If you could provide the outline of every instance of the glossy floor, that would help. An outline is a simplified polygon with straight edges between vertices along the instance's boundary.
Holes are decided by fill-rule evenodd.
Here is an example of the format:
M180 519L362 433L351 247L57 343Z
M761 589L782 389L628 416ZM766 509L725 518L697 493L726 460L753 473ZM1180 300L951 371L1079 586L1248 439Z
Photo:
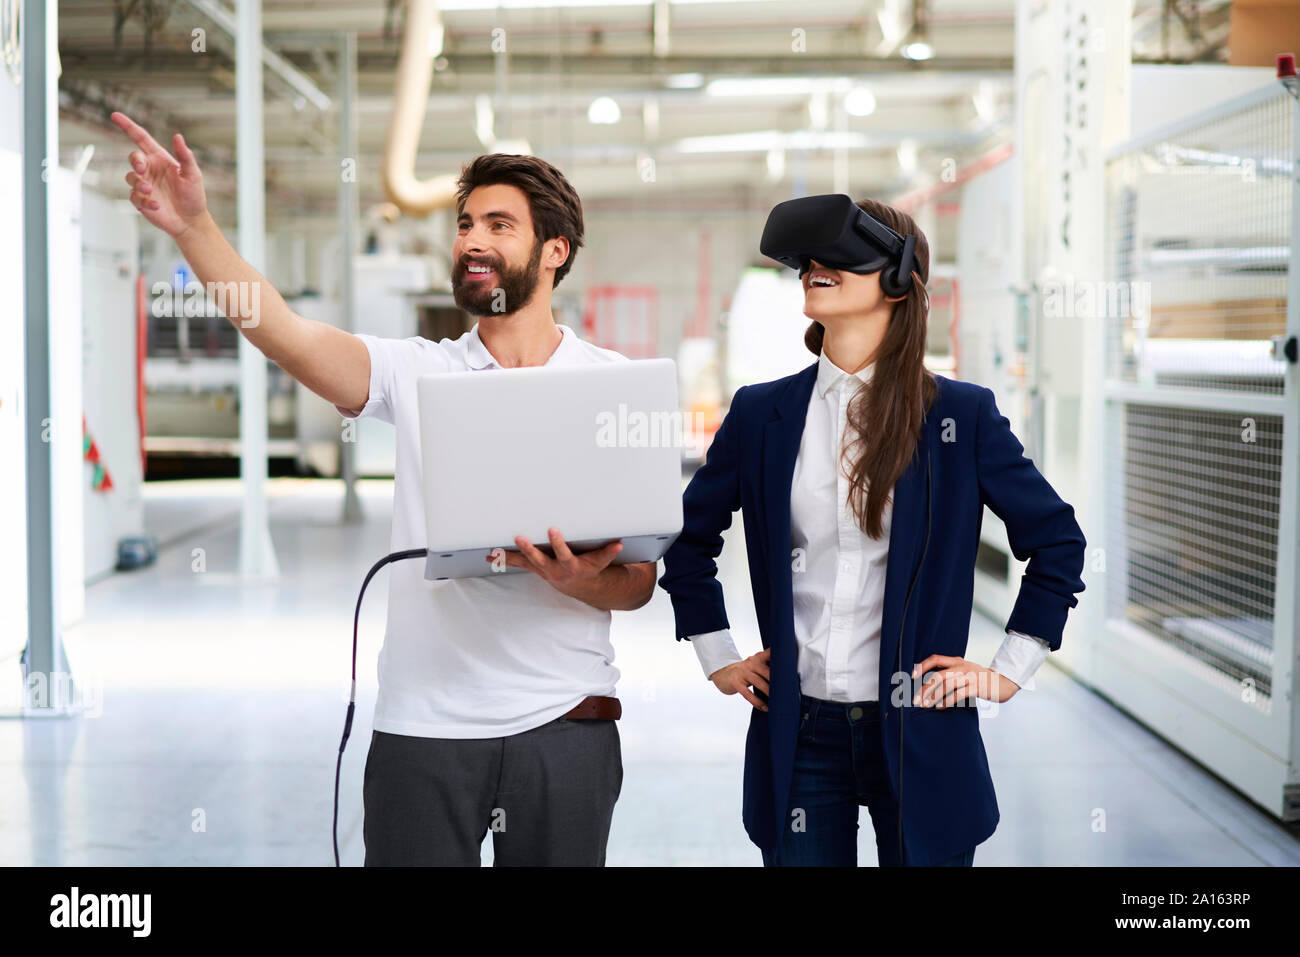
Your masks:
M107 578L87 589L86 622L69 633L66 645L88 709L81 717L0 721L0 859L2 865L332 864L330 835L334 766L346 704L353 604L365 570L388 550L392 482L362 482L365 522L340 525L340 485L330 481L272 480L271 527L281 575L276 584L242 584L236 579L238 486L235 482L171 483L148 488L150 528L167 544L153 568ZM1224 784L1049 664L1039 672L1037 690L1020 695L981 725L1003 817L995 834L977 849L975 865L1294 865L1300 863L1300 841ZM689 646L673 640L671 607L661 589L644 609L614 615L625 778L609 841L609 865L757 865L760 860L740 822L742 755L748 704L716 692L705 680ZM359 709L344 764L340 831L345 865L362 862L360 780L370 728L385 589L371 585L362 614ZM728 534L720 565L737 644L746 655L759 649L738 522ZM976 614L968 656L987 663L1002 637L1001 627ZM860 864L876 863L872 828L864 808L860 820ZM1095 808L1107 809L1106 831L1091 827ZM0 662L6 687L14 687L16 665Z

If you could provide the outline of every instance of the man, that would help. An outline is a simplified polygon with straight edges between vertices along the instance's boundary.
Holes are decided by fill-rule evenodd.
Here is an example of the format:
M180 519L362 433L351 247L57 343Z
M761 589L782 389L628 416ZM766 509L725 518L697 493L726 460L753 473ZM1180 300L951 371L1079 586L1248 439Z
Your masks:
M379 691L363 786L365 865L479 864L481 843L491 827L498 865L603 865L610 820L622 783L614 654L609 638L611 611L640 608L654 593L656 563L611 565L621 543L575 557L556 528L550 530L551 558L521 537L505 562L533 573L426 582L419 561L391 565L387 631L379 659ZM389 339L350 333L293 313L275 289L228 244L207 211L199 166L180 134L173 136L174 157L131 119L116 112L112 118L140 147L130 154L130 199L150 223L171 235L202 283L260 284L259 296L233 296L239 303L260 302L259 316L227 316L257 349L347 417L375 416L397 427L392 551L425 546L416 379L430 373L628 360L584 342L551 315L551 290L568 272L584 234L580 199L560 171L536 157L488 153L465 166L458 184L458 233L453 246L453 288L456 302L479 321L457 340Z

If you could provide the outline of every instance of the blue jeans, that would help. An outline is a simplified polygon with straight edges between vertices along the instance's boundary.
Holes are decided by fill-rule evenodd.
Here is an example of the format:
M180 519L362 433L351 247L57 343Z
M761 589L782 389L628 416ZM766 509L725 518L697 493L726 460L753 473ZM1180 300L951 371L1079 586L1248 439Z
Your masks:
M897 823L898 807L885 772L879 701L842 703L801 696L800 723L789 806L778 856L763 852L764 866L856 866L859 806L867 805L875 831L879 863L883 866L900 864ZM937 866L972 866L975 847L944 861Z

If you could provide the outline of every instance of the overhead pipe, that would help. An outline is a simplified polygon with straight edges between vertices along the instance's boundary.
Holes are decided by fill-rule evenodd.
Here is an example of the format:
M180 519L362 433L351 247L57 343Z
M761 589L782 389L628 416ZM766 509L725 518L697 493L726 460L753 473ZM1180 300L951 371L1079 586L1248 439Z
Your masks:
M382 185L387 196L404 214L423 217L436 210L450 208L455 205L457 174L443 174L427 180L418 180L415 175L415 163L419 139L427 109L433 61L441 52L443 28L435 0L407 0L407 12L402 45L398 66L393 108L389 124L381 167Z
M957 171L952 180L937 182L918 187L895 199L891 203L895 208L905 212L911 213L943 194L955 190L968 181L1005 161L1011 157L1014 148L1012 144L1004 143L992 149L966 166Z

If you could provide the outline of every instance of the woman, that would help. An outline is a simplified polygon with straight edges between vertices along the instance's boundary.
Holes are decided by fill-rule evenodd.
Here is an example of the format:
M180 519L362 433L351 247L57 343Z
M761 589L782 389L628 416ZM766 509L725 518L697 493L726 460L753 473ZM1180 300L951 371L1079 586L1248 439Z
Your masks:
M987 388L932 374L922 365L927 331L929 243L909 215L865 199L855 206L916 243L884 267L890 296L882 288L881 271L860 274L805 258L802 275L809 326L803 343L818 360L796 375L739 389L702 465L684 493L684 530L667 554L661 584L672 596L678 639L692 639L709 679L725 694L739 693L753 705L745 755L743 817L747 833L762 850L764 864L855 865L859 805L869 806L881 864L971 865L975 846L991 836L1000 818L980 733L975 698L1004 703L1027 681L1049 651L1059 648L1068 609L1077 604L1085 541L1073 514L1029 460ZM965 659L979 531L985 504L1005 522L1012 553L1028 563L1002 646L989 669ZM751 582L764 651L742 661L731 643L715 560L735 509L742 508Z

